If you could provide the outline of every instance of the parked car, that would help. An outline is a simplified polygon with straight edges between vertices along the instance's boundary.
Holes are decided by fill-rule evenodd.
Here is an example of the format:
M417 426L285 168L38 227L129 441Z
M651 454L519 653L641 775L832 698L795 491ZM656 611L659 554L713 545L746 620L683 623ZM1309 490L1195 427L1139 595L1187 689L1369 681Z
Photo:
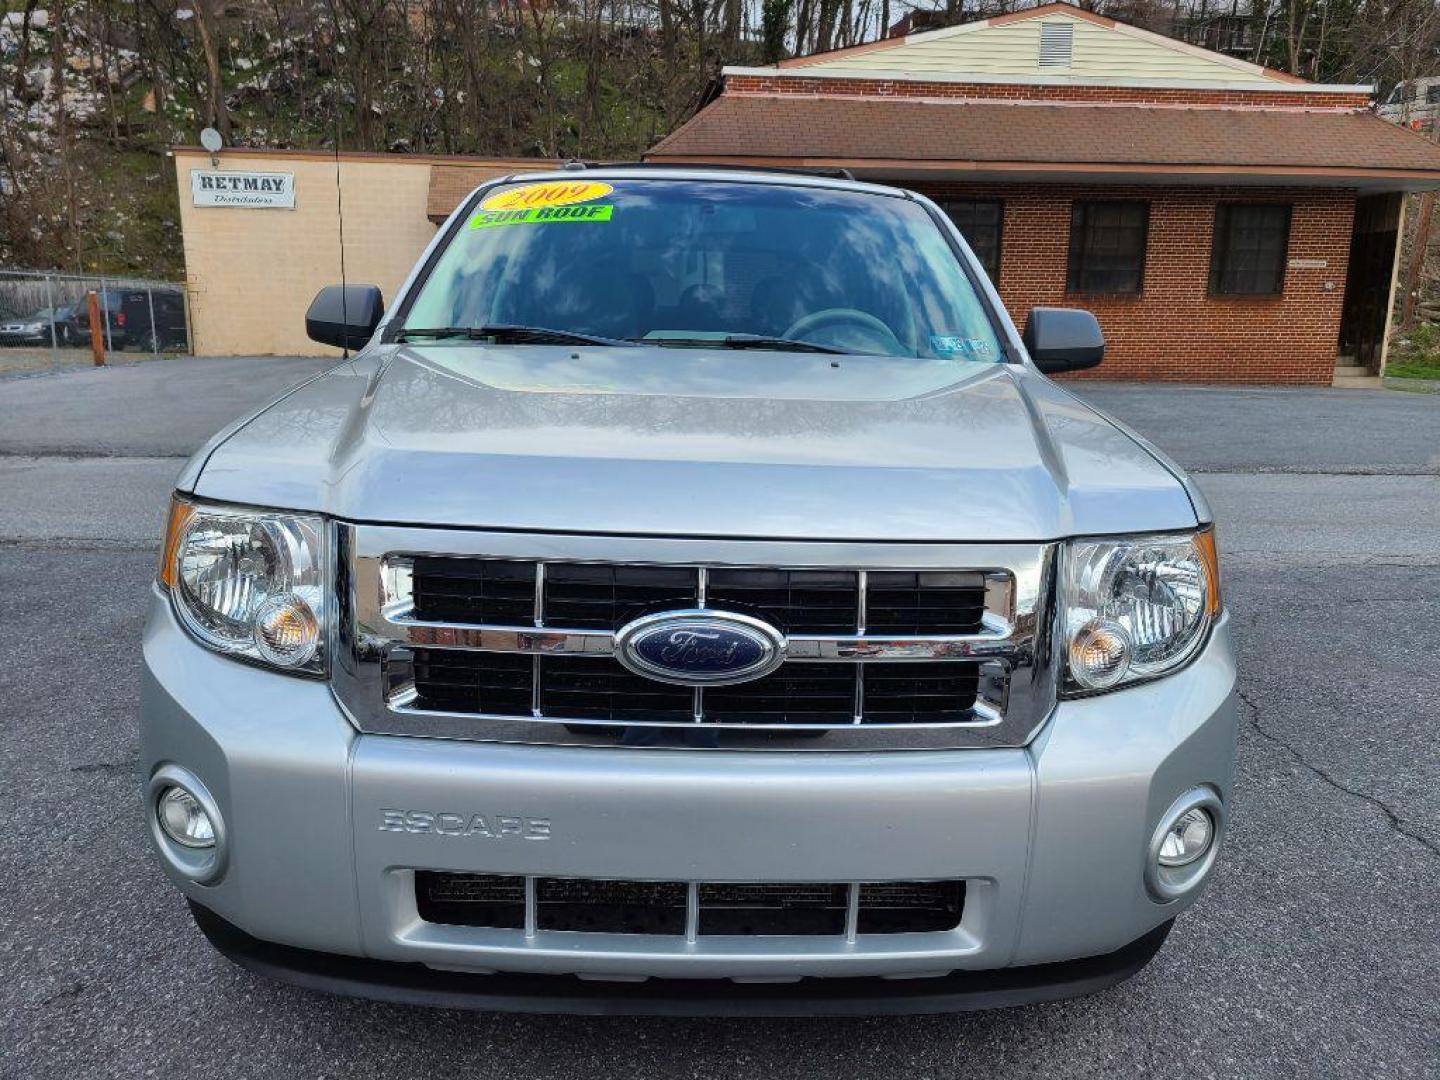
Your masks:
M127 341L124 311L124 290L109 287L96 291L99 308L105 313L108 324L108 333L102 326L102 338L107 348L119 350L124 348ZM88 297L82 297L71 306L69 315L63 323L69 343L85 347L90 341L90 325Z
M63 305L55 308L53 317L55 329L56 344L62 346L73 346L77 344L73 336L71 328L74 316L74 305Z
M186 307L183 293L175 289L152 288L127 290L123 294L120 314L125 330L126 341L139 350L155 352L188 347Z
M52 343L52 324L55 328L54 339L57 344L64 344L64 321L66 309L46 307L20 318L0 320L0 345L48 345Z
M185 466L177 482L144 641L141 754L150 838L207 937L241 964L308 987L430 1005L551 1011L789 1013L936 1011L1015 1004L1099 990L1143 968L1212 875L1232 798L1236 672L1209 507L1190 479L1143 440L1045 376L1099 364L1105 342L1094 316L1074 309L1033 309L1020 336L963 237L933 202L897 188L781 173L627 167L501 179L476 190L433 242L390 313L372 285L324 289L306 315L313 340L359 353L223 432Z
M1440 77L1433 76L1404 81L1397 84L1377 110L1379 117L1419 131L1429 131L1440 115Z

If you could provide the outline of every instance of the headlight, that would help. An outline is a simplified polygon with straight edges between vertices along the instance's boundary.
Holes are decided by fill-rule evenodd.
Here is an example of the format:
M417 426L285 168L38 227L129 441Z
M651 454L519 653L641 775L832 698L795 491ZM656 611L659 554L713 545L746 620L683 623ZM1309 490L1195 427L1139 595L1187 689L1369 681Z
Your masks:
M191 504L177 497L173 501L160 573L182 622L203 644L224 653L261 662L283 670L316 674L324 671L325 529L319 516Z
M1213 530L1207 528L1191 534L1072 541L1065 550L1061 599L1070 689L1085 692L1100 691L1164 675L1184 665L1199 650L1220 610L1219 580Z

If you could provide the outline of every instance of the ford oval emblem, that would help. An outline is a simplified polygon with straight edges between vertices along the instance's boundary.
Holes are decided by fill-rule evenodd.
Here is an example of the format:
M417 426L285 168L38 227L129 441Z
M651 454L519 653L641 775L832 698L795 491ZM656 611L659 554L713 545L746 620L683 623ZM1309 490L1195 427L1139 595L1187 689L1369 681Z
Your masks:
M778 629L762 620L737 613L703 610L665 612L640 618L622 628L616 636L616 655L622 664L635 673L655 680L682 685L727 685L753 680L773 671L784 659L785 639Z

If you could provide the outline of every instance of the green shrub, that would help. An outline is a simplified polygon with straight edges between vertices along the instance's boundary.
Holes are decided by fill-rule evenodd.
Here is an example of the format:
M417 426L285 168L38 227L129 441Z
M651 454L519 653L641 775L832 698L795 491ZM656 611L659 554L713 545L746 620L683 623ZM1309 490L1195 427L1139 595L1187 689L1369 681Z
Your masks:
M1429 323L1420 323L1404 334L1393 339L1385 374L1392 377L1440 380L1440 325Z

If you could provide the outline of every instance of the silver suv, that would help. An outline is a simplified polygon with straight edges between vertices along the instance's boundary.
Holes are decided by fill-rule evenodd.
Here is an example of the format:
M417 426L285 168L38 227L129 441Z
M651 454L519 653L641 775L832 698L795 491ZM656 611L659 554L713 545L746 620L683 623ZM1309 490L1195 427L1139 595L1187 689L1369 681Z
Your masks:
M302 985L399 1001L493 1009L764 1014L957 1010L1047 999L1105 988L1142 968L1212 872L1231 799L1235 671L1207 504L1172 462L1041 374L1096 365L1105 345L1092 315L1036 308L1020 337L960 234L931 201L900 189L795 175L625 167L507 178L476 190L439 233L388 311L370 285L323 290L306 319L315 340L361 351L214 438L179 475L144 644L143 745L150 836L208 938L241 964Z

